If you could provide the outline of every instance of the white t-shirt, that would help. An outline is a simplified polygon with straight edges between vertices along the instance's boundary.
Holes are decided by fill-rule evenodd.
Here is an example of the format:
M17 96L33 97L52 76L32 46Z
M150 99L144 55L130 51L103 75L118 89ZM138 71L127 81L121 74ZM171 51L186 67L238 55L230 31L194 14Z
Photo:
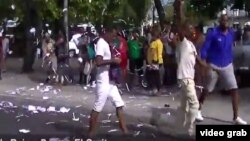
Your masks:
M177 45L176 52L177 61L178 65L177 72L177 79L181 80L182 79L194 79L195 73L195 65L197 52L195 47L193 43L185 38L184 39L184 40Z
M80 33L73 35L70 41L75 43L77 46L79 43L79 39L82 35L83 34L78 34Z
M97 43L95 47L95 50L96 56L102 56L103 58L103 60L110 60L111 58L111 54L109 44L102 38L100 38ZM108 65L104 66L101 66L97 67L97 72L96 79L97 83L105 84L109 84L109 70L110 66Z

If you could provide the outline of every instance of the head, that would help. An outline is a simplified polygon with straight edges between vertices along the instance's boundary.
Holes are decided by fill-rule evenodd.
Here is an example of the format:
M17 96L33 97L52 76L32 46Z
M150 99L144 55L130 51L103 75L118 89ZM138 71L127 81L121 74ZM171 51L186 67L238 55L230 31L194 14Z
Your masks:
M174 24L171 28L169 35L168 33L169 45L174 48L175 48L180 40L179 35L180 30L179 32L178 29Z
M117 36L117 32L115 28L111 28L109 27L105 29L105 33L103 34L103 38L109 43L113 42L113 41Z
M228 27L228 16L225 14L221 15L221 16L219 20L220 25L219 25L222 30L222 31L226 31Z
M181 38L185 37L189 39L192 39L195 32L195 28L194 27L190 21L185 21L182 25L179 31L178 32L178 33L180 37Z
M50 37L49 33L45 33L45 36L44 37L46 42L49 42L50 38Z
M164 32L168 32L166 31L170 30L171 26L170 22L166 21L164 21L164 30L163 28Z
M160 32L159 28L155 27L156 28L153 28L151 32L152 36L152 39L155 40L159 38L160 38Z
M137 30L133 30L135 31L132 31L132 35L133 39L138 39L139 37L138 31Z

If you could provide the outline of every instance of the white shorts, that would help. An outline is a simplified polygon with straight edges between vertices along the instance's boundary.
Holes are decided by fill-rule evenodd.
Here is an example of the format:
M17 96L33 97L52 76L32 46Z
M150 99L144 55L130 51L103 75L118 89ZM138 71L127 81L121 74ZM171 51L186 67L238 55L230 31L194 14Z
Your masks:
M116 85L112 84L105 84L107 83L103 84L97 83L96 89L97 87L97 89L95 102L93 110L97 112L101 112L107 100L107 99L111 100L111 101L116 108L121 107L123 107L125 105L123 100L122 99L118 89Z
M214 70L209 70L208 73L207 85L206 87L209 93L213 91L219 79L219 83L220 82L222 87L224 90L228 90L237 89L238 87L234 72L234 69L232 64L230 64L230 65L225 68L226 69L218 70L218 72L212 71Z

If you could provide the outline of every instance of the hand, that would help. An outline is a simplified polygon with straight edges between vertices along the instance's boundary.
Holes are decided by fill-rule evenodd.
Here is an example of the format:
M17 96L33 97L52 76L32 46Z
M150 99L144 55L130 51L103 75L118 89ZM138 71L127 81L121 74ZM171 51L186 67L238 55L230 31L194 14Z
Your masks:
M121 59L117 57L116 57L112 59L112 62L116 64L120 64L121 63Z

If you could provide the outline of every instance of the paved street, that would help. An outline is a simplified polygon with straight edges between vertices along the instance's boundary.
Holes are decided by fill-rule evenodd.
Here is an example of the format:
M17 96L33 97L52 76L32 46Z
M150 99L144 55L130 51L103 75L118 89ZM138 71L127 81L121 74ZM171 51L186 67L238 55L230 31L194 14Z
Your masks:
M79 85L61 87L57 86L47 86L42 83L45 77L37 62L34 74L27 75L19 73L22 64L21 60L15 59L10 59L8 72L3 75L3 79L0 83L0 135L24 135L19 131L28 131L27 135L42 135L46 136L53 135L66 137L70 136L79 135L85 136L88 128L88 123L89 113L93 105L94 97L94 90L90 88L86 91ZM118 129L117 119L115 115L115 110L110 103L107 103L99 120L100 121L97 140L105 139L108 140L129 140L168 141L182 141L186 140L190 141L191 139L187 138L185 134L181 133L179 129L174 128L173 121L174 121L179 99L177 88L170 88L165 90L164 94L160 97L150 97L143 89L137 89L132 93L124 93L123 98L126 103L125 113L128 125L131 135L127 137L123 137ZM232 112L231 108L230 97L217 94L213 94L208 99L204 107L204 111L205 121L197 124L231 124L232 118ZM250 89L241 89L241 107L240 112L243 118L250 122L250 108L249 104L250 96L249 97ZM169 108L164 107L165 104L170 104Z

